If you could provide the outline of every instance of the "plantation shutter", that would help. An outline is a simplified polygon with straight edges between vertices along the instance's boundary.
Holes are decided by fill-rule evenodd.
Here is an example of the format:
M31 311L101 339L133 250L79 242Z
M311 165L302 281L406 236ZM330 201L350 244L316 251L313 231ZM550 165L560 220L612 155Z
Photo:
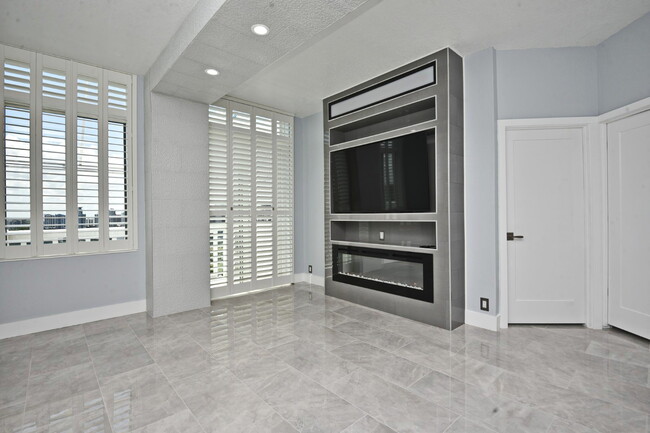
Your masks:
M228 116L226 106L209 106L209 190L210 240L209 244L210 264L210 279L212 291L223 290L228 287L229 280L228 263L229 220L229 153Z
M253 274L253 232L252 209L253 150L252 146L251 115L249 107L239 104L232 103L229 111L231 156L230 160L231 198L231 205L232 213L231 220L232 246L232 271L233 293L250 291Z
M273 231L275 219L274 210L274 147L273 120L271 116L259 109L255 109L255 202L255 256L256 260L255 269L258 286L264 286L266 282L258 283L262 280L267 280L273 278L274 270L274 235Z
M67 238L66 233L66 216L67 212L66 199L66 142L65 138L66 130L65 114L54 111L42 111L42 167L43 201L44 243L53 245L65 243Z
M106 196L103 213L107 224L106 237L107 241L106 250L121 250L127 248L131 244L136 230L133 209L133 162L130 151L131 145L128 130L129 119L132 115L132 108L129 104L131 92L131 84L126 75L111 71L104 71L103 83L105 120L103 129L106 133L106 142L107 146L104 152L107 170L104 176L106 183Z
M76 115L75 127L76 149L76 196L77 200L78 246L80 251L92 251L103 246L103 235L105 222L104 213L105 208L100 198L101 194L100 183L103 178L100 168L103 162L103 151L101 147L102 137L101 138L103 120L99 99L101 72L98 68L82 65L78 65L78 74L75 81Z
M39 216L38 220L42 225L42 237L38 246L38 255L54 255L67 253L70 236L69 219L71 204L69 198L70 188L68 180L70 176L69 149L67 144L69 140L68 117L66 113L68 108L69 81L66 60L44 57L40 74L41 112L40 160L39 181L41 188Z
M286 116L279 116L276 120L277 136L276 154L277 162L276 184L277 192L277 215L278 221L276 230L277 236L277 277L286 277L293 274L293 191L294 187L293 180L293 124L292 119Z
M130 129L133 112L130 105L132 76L0 45L0 106L2 110L0 129L3 135L0 145L0 165L4 169L0 181L1 204L0 233L0 259L25 258L128 250L134 247L135 231L132 226L134 197L132 149Z
M270 111L225 99L209 107L210 221L210 268L212 295L216 297L291 283L293 279L293 118Z
M36 101L36 81L34 72L36 68L36 55L24 51L5 46L2 76L3 88L1 99L3 110L2 122L3 144L0 156L4 172L0 186L2 190L2 231L3 239L0 250L5 258L18 258L34 255L36 251L35 233L36 229L37 209L35 205L37 179L34 164L37 155L35 147L37 138L34 132L36 125L36 118L32 114Z

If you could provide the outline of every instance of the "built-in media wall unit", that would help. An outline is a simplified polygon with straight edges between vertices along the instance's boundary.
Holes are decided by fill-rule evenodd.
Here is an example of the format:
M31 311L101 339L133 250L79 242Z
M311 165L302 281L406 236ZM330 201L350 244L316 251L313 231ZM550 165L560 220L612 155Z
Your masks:
M325 205L325 290L328 295L447 329L453 329L464 323L465 295L464 266L463 75L462 57L447 48L324 99Z

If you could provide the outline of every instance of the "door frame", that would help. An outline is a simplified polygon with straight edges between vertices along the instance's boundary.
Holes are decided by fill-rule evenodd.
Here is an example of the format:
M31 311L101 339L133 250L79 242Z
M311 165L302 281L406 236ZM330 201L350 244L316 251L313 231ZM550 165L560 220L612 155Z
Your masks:
M585 243L586 257L585 281L587 289L585 295L587 327L602 327L602 297L603 289L599 283L602 279L601 272L603 266L595 266L594 263L601 263L602 245L591 240L603 237L606 221L595 221L602 213L594 212L603 205L600 200L593 200L598 196L602 197L603 182L591 183L596 179L603 179L602 166L602 156L600 146L600 134L595 117L575 117L571 118L529 119L511 119L498 121L498 158L497 162L498 182L497 200L498 208L498 227L497 232L498 264L499 324L501 328L508 328L508 260L506 234L507 230L507 147L506 138L509 131L521 130L558 129L574 128L583 130L583 157L585 196Z

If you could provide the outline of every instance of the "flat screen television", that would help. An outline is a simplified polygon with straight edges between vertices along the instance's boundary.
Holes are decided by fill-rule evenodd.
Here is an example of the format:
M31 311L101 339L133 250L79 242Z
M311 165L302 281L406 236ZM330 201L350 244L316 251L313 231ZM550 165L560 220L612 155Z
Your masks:
M431 129L364 145L331 152L330 157L331 201L332 213L412 213L435 212L435 130Z

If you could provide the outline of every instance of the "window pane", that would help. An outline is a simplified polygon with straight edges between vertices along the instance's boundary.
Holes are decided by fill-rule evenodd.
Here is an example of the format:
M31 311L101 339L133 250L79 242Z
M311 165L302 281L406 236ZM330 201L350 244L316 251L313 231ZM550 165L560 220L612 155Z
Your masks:
M77 117L77 185L78 207L78 241L83 242L99 241L99 156L98 123L97 119Z
M65 114L44 112L42 116L42 172L43 204L43 243L48 244L58 244L66 242L66 192L66 165Z
M31 195L30 156L30 113L29 109L10 106L5 106L5 128L4 132L5 148L5 201L6 205L5 218L6 229L5 234L5 245L10 246L31 245L31 206L30 199Z
M108 198L109 208L108 212L109 224L109 240L123 240L128 239L128 217L127 200L128 196L127 181L126 124L119 122L109 122L108 129Z

